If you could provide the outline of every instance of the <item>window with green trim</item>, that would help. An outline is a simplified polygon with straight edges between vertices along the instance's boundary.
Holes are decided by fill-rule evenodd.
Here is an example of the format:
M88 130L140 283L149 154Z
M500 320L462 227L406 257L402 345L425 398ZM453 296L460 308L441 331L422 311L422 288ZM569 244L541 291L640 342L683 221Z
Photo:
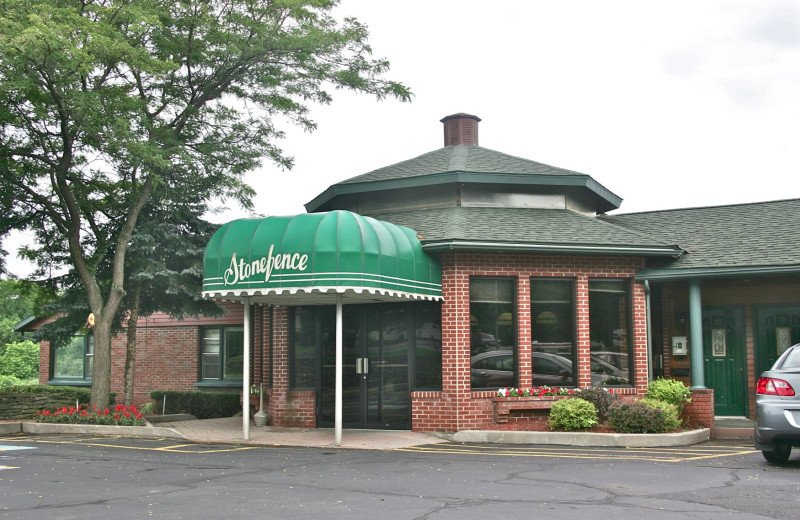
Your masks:
M51 380L59 380L67 382L83 382L90 383L92 378L94 347L94 339L92 334L74 336L69 342L52 348L51 355Z
M211 327L202 329L201 342L200 364L201 380L206 381L241 381L243 377L244 329L240 325L231 327Z

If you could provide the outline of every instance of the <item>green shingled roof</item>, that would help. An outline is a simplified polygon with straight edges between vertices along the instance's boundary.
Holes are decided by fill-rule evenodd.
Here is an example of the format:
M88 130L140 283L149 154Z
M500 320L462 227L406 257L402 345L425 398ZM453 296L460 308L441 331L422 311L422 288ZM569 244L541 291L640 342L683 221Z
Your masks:
M668 242L655 239L647 235L568 210L519 208L473 207L461 206L431 209L376 213L371 216L414 229L419 234L425 251L436 251L453 249L490 250L510 250L556 252L623 254L672 256L680 254L680 250Z
M687 252L681 258L668 262L653 261L641 277L662 278L676 277L726 275L756 273L785 273L800 272L800 199L736 205L671 210L599 217L602 221L650 236L659 241L676 244Z
M584 188L594 195L601 213L618 208L622 199L595 181L591 176L498 152L477 146L456 145L444 147L417 157L342 181L334 185L306 205L307 211L312 212L317 210L324 204L339 195L397 188L453 182L464 182L506 184L525 184L573 187Z

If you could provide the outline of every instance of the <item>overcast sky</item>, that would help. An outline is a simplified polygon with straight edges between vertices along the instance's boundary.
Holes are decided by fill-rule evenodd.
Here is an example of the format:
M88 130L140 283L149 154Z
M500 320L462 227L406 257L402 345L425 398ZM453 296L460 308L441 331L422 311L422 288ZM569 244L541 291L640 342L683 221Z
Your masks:
M338 92L332 105L315 109L313 115L320 128L310 136L291 130L282 145L297 161L288 174L268 165L249 178L259 193L256 201L260 215L303 213L303 205L338 181L435 150L443 145L442 117L461 111L480 116L480 146L587 174L624 200L618 213L784 199L800 197L800 2L763 0L687 1L562 1L407 0L399 2L343 0L336 13L353 16L369 26L374 55L391 61L390 77L408 84L415 94L413 102L377 101L370 97Z
M313 135L289 128L281 147L295 158L295 167L287 173L268 163L247 177L258 193L255 203L260 216L304 213L304 205L336 182L443 147L442 117L463 111L480 117L480 146L586 174L623 199L619 213L800 198L800 22L800 2L755 0L630 1L438 0L343 0L334 13L338 16L353 16L369 26L374 56L387 58L392 64L387 77L407 84L415 94L411 104L336 91L332 105L313 108L312 117L319 125ZM213 218L221 223L244 214L230 210Z

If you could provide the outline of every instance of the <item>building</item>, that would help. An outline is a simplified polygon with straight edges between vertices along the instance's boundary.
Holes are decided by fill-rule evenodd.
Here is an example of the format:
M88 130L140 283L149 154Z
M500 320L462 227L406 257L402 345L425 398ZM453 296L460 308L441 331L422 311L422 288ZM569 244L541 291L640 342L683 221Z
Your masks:
M641 396L652 378L662 375L686 380L718 415L751 416L756 375L785 347L800 340L800 258L792 251L800 233L800 200L608 216L622 200L590 176L479 147L477 116L457 114L444 118L444 148L334 184L308 204L306 215L237 220L222 226L209 243L206 254L204 294L233 310L224 319L177 322L154 317L140 327L136 382L143 401L150 390L246 387L252 382L266 387L270 424L310 427L414 429L420 431L451 431L482 428L498 420L498 387L605 385L624 395ZM42 348L42 382L65 382L58 368L59 352ZM85 376L71 381L87 384Z

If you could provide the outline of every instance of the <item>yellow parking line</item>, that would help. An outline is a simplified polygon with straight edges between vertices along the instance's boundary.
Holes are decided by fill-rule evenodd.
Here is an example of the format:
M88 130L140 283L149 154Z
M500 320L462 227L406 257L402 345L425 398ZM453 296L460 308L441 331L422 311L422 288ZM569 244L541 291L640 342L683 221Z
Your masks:
M755 453L757 450L738 447L712 446L698 448L694 447L654 448L618 448L614 449L600 448L529 446L451 445L440 444L434 445L401 448L395 451L426 453L461 454L518 457L542 457L574 459L623 460L639 460L659 462L678 462L716 458Z
M91 446L96 447L114 448L144 451L156 451L180 453L210 453L229 452L253 449L257 446L237 446L214 449L203 449L206 445L189 443L155 447L149 446L128 446L104 442L100 442L100 438L106 441L110 438L127 438L124 436L107 436L103 437L86 438L78 440L33 439L27 437L24 442L36 443ZM181 449L187 447L192 447L196 449ZM164 440L162 439L152 439L155 440Z

